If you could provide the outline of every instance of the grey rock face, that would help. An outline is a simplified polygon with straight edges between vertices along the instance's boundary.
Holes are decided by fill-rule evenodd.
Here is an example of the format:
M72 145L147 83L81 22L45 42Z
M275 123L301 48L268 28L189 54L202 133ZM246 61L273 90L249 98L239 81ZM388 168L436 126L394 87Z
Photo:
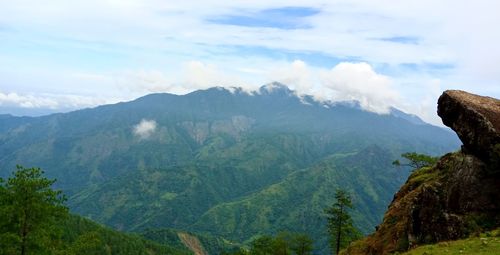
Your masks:
M438 101L438 114L442 119L444 124L450 127L456 132L463 144L463 150L476 156L491 166L489 167L496 172L500 171L500 100L489 97L480 96L457 90L448 90L443 93Z

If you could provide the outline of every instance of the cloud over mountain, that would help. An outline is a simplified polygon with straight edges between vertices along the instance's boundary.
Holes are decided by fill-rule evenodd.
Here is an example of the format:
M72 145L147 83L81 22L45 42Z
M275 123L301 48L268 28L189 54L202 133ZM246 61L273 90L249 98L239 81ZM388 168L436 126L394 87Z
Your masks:
M134 135L138 136L141 139L146 139L150 137L156 130L157 126L157 124L155 120L151 120L143 119L138 124L134 126L133 131Z
M323 73L322 78L322 83L325 91L330 96L330 100L337 101L350 101L354 100L359 101L361 107L366 110L378 113L388 113L391 106L398 105L399 93L391 87L393 81L387 76L376 73L370 65L366 63L354 63L344 62L337 65L327 72Z
M382 112L397 99L396 91L407 105L406 110L435 121L434 93L430 98L425 86L439 79L442 89L459 89L499 97L500 70L495 65L500 55L500 33L492 25L500 22L497 11L500 7L498 1L415 1L410 3L394 1L387 5L365 0L349 1L342 0L252 1L186 1L171 3L157 0L103 1L56 1L49 6L35 0L6 1L0 10L0 63L0 89L4 92L25 96L31 94L37 98L43 93L62 95L71 94L93 98L106 98L105 102L130 100L151 92L167 92L181 94L202 88L217 86L235 86L255 89L268 82L279 81L302 93L324 95L329 95L335 100L356 97L367 110ZM359 65L341 68L343 62L368 63L375 75L365 68L363 74L373 78L367 84L357 85L363 78L341 73L354 71L344 69L363 68ZM46 101L43 106L60 109L64 105L58 97L55 105ZM40 101L27 103L16 101L13 105L38 107ZM431 108L423 105L424 100L431 102ZM375 95L365 95L370 89Z

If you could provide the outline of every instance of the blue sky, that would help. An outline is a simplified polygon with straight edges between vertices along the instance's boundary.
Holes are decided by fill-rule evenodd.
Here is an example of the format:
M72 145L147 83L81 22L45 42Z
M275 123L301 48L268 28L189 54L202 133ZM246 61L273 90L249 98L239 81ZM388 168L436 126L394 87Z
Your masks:
M275 80L285 83L301 94L310 94L321 100L359 100L365 110L383 113L391 106L416 114L431 123L440 124L435 107L436 99L444 89L460 89L500 98L500 71L497 67L500 57L500 32L497 28L500 19L496 12L500 7L495 1L402 1L334 0L262 1L161 1L157 0L57 1L44 2L19 0L3 2L0 11L0 114L22 108L26 112L63 111L129 100L154 92L185 93L214 86L240 86L250 91Z
M254 27L283 29L287 30L302 29L310 29L313 27L304 19L321 13L321 9L310 7L300 7L284 6L284 7L264 9L254 10L249 10L244 12L226 15L219 15L207 18L206 21L217 24L247 27Z

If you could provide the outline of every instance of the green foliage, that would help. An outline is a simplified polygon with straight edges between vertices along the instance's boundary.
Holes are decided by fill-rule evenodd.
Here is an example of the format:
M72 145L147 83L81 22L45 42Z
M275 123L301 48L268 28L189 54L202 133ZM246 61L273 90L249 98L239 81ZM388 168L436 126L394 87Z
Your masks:
M75 255L106 255L111 254L110 250L106 248L102 241L99 233L95 231L91 231L93 232L88 232L81 235L74 241L64 253Z
M463 219L466 224L465 225L465 229L463 229L463 232L468 235L472 234L476 234L486 231L484 230L492 229L499 225L499 218L498 214L497 217L492 217L491 214L483 212L482 213L474 212L470 212Z
M313 248L313 242L308 235L304 234L297 234L293 237L292 242L290 248L293 252L294 254L299 255L308 255L312 254Z
M62 242L63 244L59 252L60 254L71 255L89 254L104 255L182 255L192 254L184 247L176 247L165 244L160 244L156 242L148 240L136 234L130 234L117 231L100 225L82 217L74 215L71 215L58 223L63 229Z
M180 239L178 233L180 233L176 230L172 229L149 229L141 233L141 236L149 240L155 241L155 242L177 248L178 249L183 249L187 248L185 246Z
M65 198L61 191L52 190L52 186L55 181L43 177L43 171L38 168L25 168L18 165L12 177L9 177L7 181L0 181L0 219L0 248L3 254L47 254L57 249L61 233L56 221L67 216L67 209L64 205Z
M414 169L418 169L424 167L428 167L433 165L438 162L439 157L433 157L428 155L416 153L417 152L406 152L408 153L403 153L401 156L406 159L407 163L402 163L398 160L393 161L393 165L400 166L408 166Z
M285 232L281 232L275 236L265 235L260 236L251 242L249 250L239 250L230 254L266 255L307 255L312 254L313 248L313 242L306 234Z
M312 166L290 174L281 181L262 190L236 200L219 204L208 211L190 228L200 231L208 232L241 242L248 240L258 234L265 233L277 233L283 229L293 232L301 232L309 234L315 242L316 253L323 254L328 253L328 237L325 218L318 216L323 214L323 210L335 202L333 195L338 187L344 187L353 190L358 205L352 212L354 223L365 233L371 232L380 220L390 201L400 184L397 180L403 173L390 165L392 156L379 147L373 146L357 153L341 154L335 154Z
M7 181L0 179L0 220L0 254L14 255L21 254L88 255L119 255L123 254L130 255L158 255L163 254L184 255L190 253L186 250L176 249L149 241L137 236L125 234L109 229L77 216L70 215L64 205L65 197L61 191L53 190L52 186L56 181L43 177L43 171L38 168L25 168L18 165L16 170Z
M454 241L444 242L439 243L430 245L425 245L411 250L402 254L407 255L425 255L429 254L438 255L459 254L482 255L497 255L500 250L500 230L496 230L490 232L484 233L477 237L473 237L466 239Z
M328 231L330 235L330 245L335 254L339 254L340 250L348 246L351 242L356 240L360 238L361 236L360 232L354 227L353 223L349 210L353 209L353 206L350 195L346 191L341 189L337 189L335 196L336 202L330 207L324 210L327 216L328 224Z
M239 244L231 242L223 238L215 236L205 233L198 233L188 232L187 234L196 238L197 238L203 247L204 250L209 254L215 254L228 253L233 252L239 250L240 246ZM170 246L181 250L186 248L185 244L182 241L179 236L180 233L186 233L185 231L181 231L173 229L149 229L140 234L141 236L149 240L151 240L161 244Z
M252 242L250 246L250 254L253 255L273 255L276 249L277 249L276 240L271 236L265 235L258 238L253 241Z

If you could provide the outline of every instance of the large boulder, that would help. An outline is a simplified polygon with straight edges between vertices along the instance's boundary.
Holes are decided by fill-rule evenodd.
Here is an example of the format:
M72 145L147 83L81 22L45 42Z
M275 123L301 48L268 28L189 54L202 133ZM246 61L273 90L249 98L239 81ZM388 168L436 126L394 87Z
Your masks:
M476 156L487 163L491 164L490 168L498 170L500 166L500 100L489 97L480 96L457 90L448 90L443 93L438 101L438 114L442 119L443 123L453 129L457 134L463 143L463 150Z

